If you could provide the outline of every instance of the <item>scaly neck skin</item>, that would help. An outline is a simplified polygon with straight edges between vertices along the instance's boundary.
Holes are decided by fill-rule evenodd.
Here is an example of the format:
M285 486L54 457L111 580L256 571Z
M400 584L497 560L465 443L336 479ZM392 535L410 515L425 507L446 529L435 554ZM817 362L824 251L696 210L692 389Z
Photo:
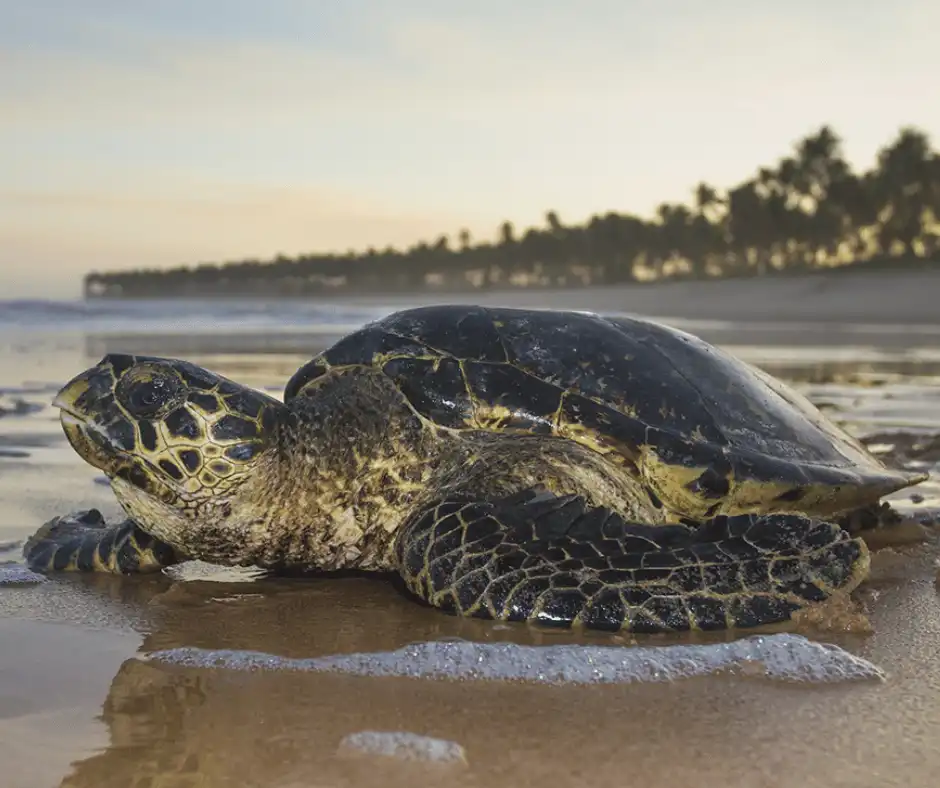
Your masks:
M239 494L231 510L244 512L240 528L254 564L269 567L331 570L345 568L387 570L392 568L392 542L395 531L423 491L440 455L440 438L407 407L400 393L385 376L371 370L352 370L331 376L306 397L298 397L287 406L271 448Z

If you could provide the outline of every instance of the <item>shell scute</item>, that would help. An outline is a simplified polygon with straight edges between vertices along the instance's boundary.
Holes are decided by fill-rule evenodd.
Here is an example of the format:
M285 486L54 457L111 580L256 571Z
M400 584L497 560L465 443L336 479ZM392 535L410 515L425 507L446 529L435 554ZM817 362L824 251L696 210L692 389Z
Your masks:
M475 421L481 426L523 430L545 433L553 433L555 417L564 392L558 387L529 375L517 367L507 364L498 364L470 361L465 361L463 365L468 385L473 397Z
M375 325L400 337L432 347L441 354L460 359L471 359L484 362L503 363L509 361L491 312L481 307L463 306L444 306L426 307L395 313Z
M417 412L426 418L442 426L458 428L467 426L471 417L472 405L466 382L461 372L459 362L451 358L428 359L420 358L396 357L388 360L381 369L393 380Z

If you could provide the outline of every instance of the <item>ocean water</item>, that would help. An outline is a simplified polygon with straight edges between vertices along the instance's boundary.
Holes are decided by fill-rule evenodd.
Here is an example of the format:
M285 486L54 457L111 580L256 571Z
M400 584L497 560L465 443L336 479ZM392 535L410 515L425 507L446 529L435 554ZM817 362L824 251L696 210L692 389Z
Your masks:
M300 332L311 336L345 333L390 311L394 307L344 306L336 304L299 301L228 300L47 301L43 300L0 300L0 346L13 347L19 352L28 353L31 341L46 349L62 348L74 343L77 347L97 337L120 336L150 337L179 335L208 337L214 334L235 334L255 336L278 331Z
M425 300L398 296L385 302L374 296L358 301L352 300L319 301L312 299L168 299L102 300L0 300L0 332L56 333L61 331L154 333L285 330L309 331L313 333L346 332L395 310L421 305ZM857 347L879 345L898 334L923 350L937 350L940 358L940 324L901 322L835 322L827 320L745 320L692 318L670 314L652 316L692 333L734 332L744 338L754 328L790 337L815 333L822 344L847 336L860 337ZM434 303L467 302L473 296L435 297ZM627 310L605 309L600 311L610 314L627 314ZM548 294L543 308L558 307ZM569 308L583 310L585 306L577 302ZM502 300L511 305L511 297Z
M48 333L67 331L102 332L153 332L251 330L290 328L315 331L338 327L343 330L384 314L392 308L343 306L336 304L297 300L270 301L260 300L141 300L130 301L104 300L94 301L0 300L0 331Z

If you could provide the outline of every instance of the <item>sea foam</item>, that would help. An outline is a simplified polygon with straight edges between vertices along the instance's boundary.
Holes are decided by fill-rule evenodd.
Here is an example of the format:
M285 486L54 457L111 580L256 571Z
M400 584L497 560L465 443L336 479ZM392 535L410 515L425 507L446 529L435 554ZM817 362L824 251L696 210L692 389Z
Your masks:
M47 578L40 574L33 572L23 565L17 564L11 564L7 565L0 565L0 587L30 585L45 582Z
M341 740L337 749L338 754L346 757L362 755L388 757L404 761L413 761L433 763L465 765L467 761L465 749L458 743L448 740L424 736L405 731L376 731L366 730L347 735Z
M600 684L673 681L730 670L780 681L823 683L885 679L881 668L834 645L816 642L795 634L783 633L764 636L754 636L727 643L652 647L623 647L564 645L540 647L501 643L480 643L457 640L419 642L391 652L356 653L310 658L287 658L257 651L213 650L187 647L151 652L148 659L185 666L237 670L331 672L367 676L389 676L462 680L519 681L552 684Z

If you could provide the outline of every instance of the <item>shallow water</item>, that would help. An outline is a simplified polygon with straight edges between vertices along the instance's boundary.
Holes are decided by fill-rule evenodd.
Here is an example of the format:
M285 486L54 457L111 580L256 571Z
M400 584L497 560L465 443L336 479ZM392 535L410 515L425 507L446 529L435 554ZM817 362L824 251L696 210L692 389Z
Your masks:
M96 506L110 518L119 516L110 491L68 448L49 402L59 384L112 349L186 356L237 379L276 394L301 361L333 336L389 310L379 307L215 303L175 305L171 322L153 305L112 304L63 310L41 304L0 305L0 440L0 564L0 575L20 581L0 586L0 784L6 786L123 786L136 784L285 786L318 785L625 785L933 785L940 761L940 606L936 585L936 529L926 528L927 542L876 551L873 576L857 595L872 623L872 633L801 628L766 635L769 653L752 653L735 636L648 638L551 632L451 618L413 604L381 579L264 580L196 565L156 578L60 577L37 583L21 575L18 542L55 513ZM940 507L940 352L940 338L915 326L817 333L804 325L748 327L679 322L790 381L878 452L938 475L929 482L891 497L902 512L925 520ZM531 681L551 652L525 649L569 644L607 649L634 680L602 684ZM766 667L788 654L809 670L823 665L816 643L831 644L838 665L872 665L884 678L844 681L779 681ZM525 680L469 675L460 680L416 675L429 647L434 658L514 666ZM307 669L311 662L358 654L401 667L404 674ZM461 753L441 759L389 755L403 740L412 751ZM636 666L690 670L654 682ZM566 666L593 651L561 651ZM720 654L738 656L714 667Z

